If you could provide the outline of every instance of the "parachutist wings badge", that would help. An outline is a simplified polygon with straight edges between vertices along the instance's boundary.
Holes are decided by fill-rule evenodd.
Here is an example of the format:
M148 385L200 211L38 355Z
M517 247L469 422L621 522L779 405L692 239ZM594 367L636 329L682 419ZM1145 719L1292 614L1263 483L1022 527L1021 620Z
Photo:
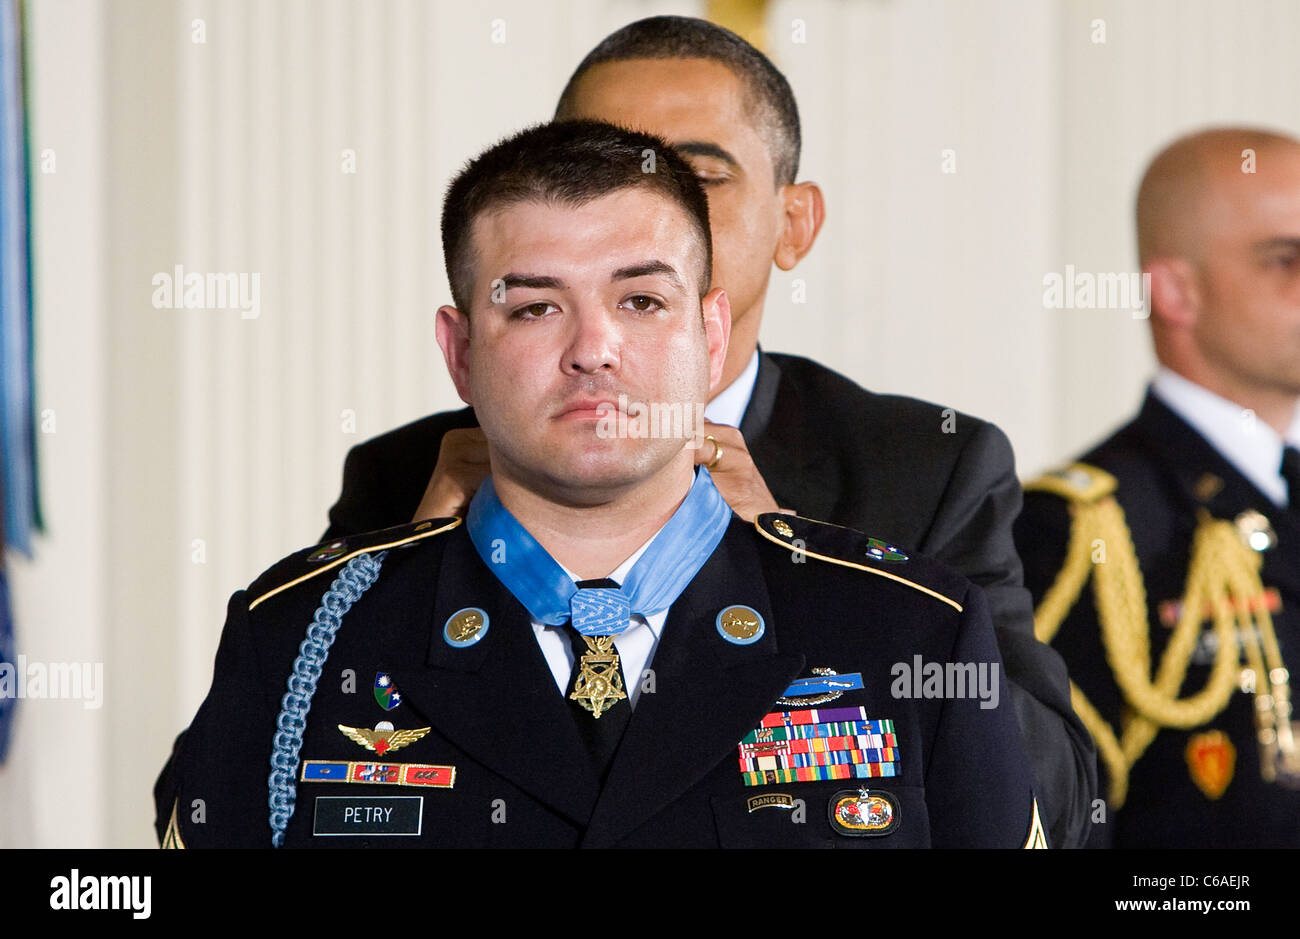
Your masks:
M395 730L392 722L380 721L373 730L337 725L339 730L350 739L369 750L373 751L380 755L400 749L420 739L430 732L430 727L400 730Z

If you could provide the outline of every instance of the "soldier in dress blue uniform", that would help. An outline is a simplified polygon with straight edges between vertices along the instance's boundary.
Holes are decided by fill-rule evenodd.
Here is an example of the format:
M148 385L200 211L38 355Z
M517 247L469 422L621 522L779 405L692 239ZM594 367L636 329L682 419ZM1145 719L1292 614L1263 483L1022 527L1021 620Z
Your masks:
M708 439L695 453L731 506L745 519L783 507L910 546L957 569L985 590L1018 719L1035 774L1043 816L1054 846L1081 845L1096 787L1096 755L1088 734L1072 710L1066 669L1059 655L1033 636L1033 609L1014 544L1013 525L1023 499L1010 444L1002 430L985 420L913 398L871 391L813 360L758 348L758 338L772 269L792 270L812 248L826 213L822 193L814 182L799 180L801 129L795 96L785 77L763 53L729 30L697 18L658 15L623 26L599 42L576 67L557 103L556 119L588 118L652 132L673 144L689 160L709 199L714 281L727 287L733 324L723 376L707 401ZM487 451L473 408L429 415L353 447L345 461L342 490L329 516L328 540L442 515L462 515L487 467ZM859 308L845 298L841 316L889 315Z
M1122 846L1300 846L1300 777L1289 668L1300 660L1300 317L1300 143L1275 133L1229 128L1198 133L1174 142L1152 161L1140 188L1136 212L1142 268L1150 277L1151 328L1160 367L1137 418L1074 463L1029 484L1016 538L1037 603L1037 633L1062 651L1074 681L1075 708L1092 731L1108 777L1107 805L1096 816L1090 844Z
M722 374L729 331L728 297L711 283L707 203L688 166L658 138L583 122L534 128L497 145L471 163L450 188L443 214L444 249L456 306L439 309L437 337L460 395L474 406L490 448L491 472L466 514L325 543L284 560L231 599L211 690L155 787L160 837L168 846L1043 846L1044 836L987 606L980 589L940 564L847 529L773 512L748 523L733 513L694 456L691 431L641 433L629 429L644 405L692 415Z

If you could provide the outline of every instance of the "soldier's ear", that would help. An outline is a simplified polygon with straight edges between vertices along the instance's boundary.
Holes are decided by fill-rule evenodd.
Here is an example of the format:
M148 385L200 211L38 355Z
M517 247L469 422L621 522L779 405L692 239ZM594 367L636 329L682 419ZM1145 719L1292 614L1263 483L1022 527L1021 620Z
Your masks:
M775 264L782 270L787 271L793 269L811 248L825 219L825 205L823 195L818 185L812 182L783 185L781 197L783 204L783 226L773 259Z
M1147 262L1142 273L1150 275L1150 313L1164 324L1176 328L1187 328L1194 324L1200 311L1201 297L1196 269L1191 261L1181 258L1156 258Z
M450 375L460 398L468 405L472 406L469 361L470 330L468 316L452 306L443 306L438 309L436 319L436 337L443 354Z
M710 368L710 397L717 389L722 377L730 335L731 319L729 299L721 287L710 290L701 301L703 322L708 345Z

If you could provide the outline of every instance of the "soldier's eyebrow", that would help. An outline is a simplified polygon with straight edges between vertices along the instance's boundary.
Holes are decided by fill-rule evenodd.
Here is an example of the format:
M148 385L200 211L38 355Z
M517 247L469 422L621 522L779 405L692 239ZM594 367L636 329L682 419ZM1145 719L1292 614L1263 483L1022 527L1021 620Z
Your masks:
M1252 246L1256 252L1262 253L1281 248L1289 248L1293 250L1300 250L1300 236L1282 236L1268 239L1256 243Z
M733 154L715 143L704 141L685 141L673 144L674 149L684 154L715 158L723 161L735 169L740 169L740 163Z
M615 270L611 276L611 282L621 280L650 275L663 275L676 287L681 289L683 285L679 275L671 265L659 260L648 260L637 264L628 266Z
M500 278L506 289L517 288L544 289L564 289L566 285L561 279L552 276L511 272Z

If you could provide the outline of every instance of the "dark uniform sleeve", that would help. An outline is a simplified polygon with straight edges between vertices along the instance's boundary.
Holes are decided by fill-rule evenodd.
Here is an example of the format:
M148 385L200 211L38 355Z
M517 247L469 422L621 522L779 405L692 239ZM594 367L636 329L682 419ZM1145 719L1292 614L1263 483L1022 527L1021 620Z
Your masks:
M1002 668L996 669L997 705L983 708L994 699L982 700L976 695L945 696L938 734L931 745L926 768L926 788L933 844L937 848L1023 848L1034 832L1035 785L1025 770L1030 766L1019 744L1021 739ZM996 665L1000 658L983 592L977 586L966 593L959 632L946 662Z
M1091 738L1071 707L1067 670L1060 655L1034 637L1032 600L1023 583L1023 571L1012 531L1023 500L1009 441L996 426L984 423L962 451L934 524L920 550L951 565L984 589L1023 739L1035 774L1040 812L1052 847L1079 847L1087 839L1088 815L1097 790L1096 752Z
M442 412L414 421L353 447L345 458L342 492L329 513L329 526L322 540L331 540L406 524L412 520L435 469L443 436L451 430L478 426L473 409L465 408L457 411Z
M163 847L271 847L268 789L272 740L278 708L273 688L262 679L249 626L248 594L240 590L231 599L216 658L213 685L190 726L177 740L172 755L155 785L156 827Z
M386 527L407 521L418 505L418 500L405 518L398 518L400 511L388 502L389 487L384 482L386 461L380 458L384 455L383 438L357 445L349 451L344 462L342 489L338 499L329 511L329 525L321 540L324 541Z
M1026 493L1024 506L1015 528L1017 544L1025 565L1025 581L1034 603L1040 603L1055 581L1064 564L1072 521L1069 504L1057 495L1039 492ZM1094 705L1101 705L1108 718L1118 723L1122 702L1116 693L1098 694L1098 688L1111 689L1110 673L1098 649L1096 655L1071 656L1075 671L1071 676L1088 694ZM1097 616L1090 588L1085 588L1068 614L1054 641L1059 646L1062 635L1071 640L1079 640L1084 635L1096 636ZM1114 826L1093 824L1091 805L1081 837L1088 848L1110 847ZM1101 799L1105 794L1100 787L1094 799ZM1090 662L1096 663L1096 668L1090 670L1083 666Z

